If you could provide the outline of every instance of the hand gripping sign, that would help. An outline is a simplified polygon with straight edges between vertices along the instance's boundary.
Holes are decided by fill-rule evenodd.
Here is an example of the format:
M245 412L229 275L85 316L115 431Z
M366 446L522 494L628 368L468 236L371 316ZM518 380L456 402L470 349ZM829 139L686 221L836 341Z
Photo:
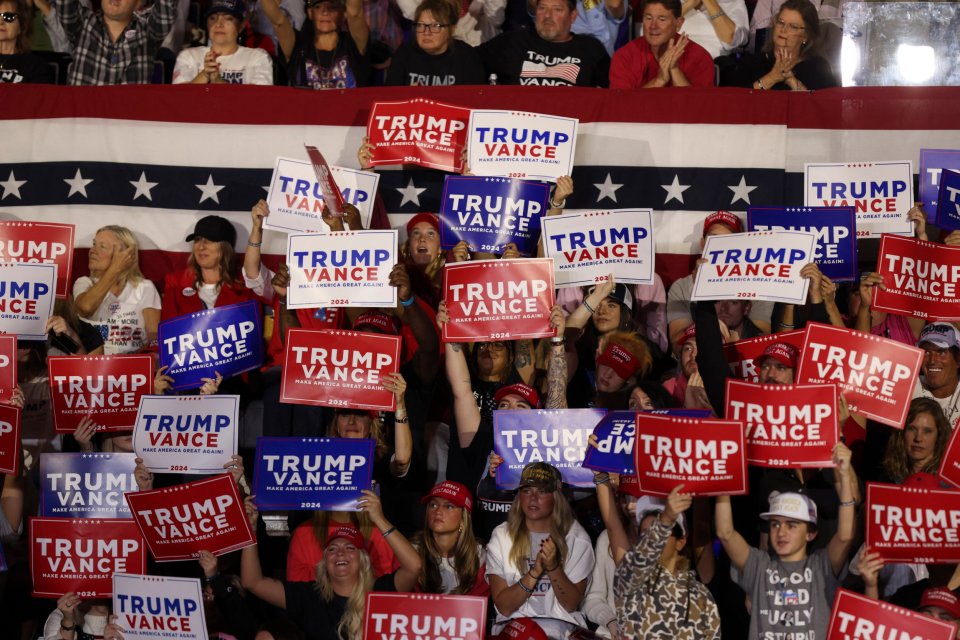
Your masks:
M880 640L884 638L910 640L955 640L957 625L914 611L843 589L838 589L834 601L828 628L827 640Z
M549 186L543 182L527 181L505 178L447 175L444 180L444 187L440 213L442 248L451 249L461 241L465 241L472 250L481 252L502 253L507 243L515 243L520 253L527 256L535 253L540 234L541 217L547 210L547 202L549 198Z
M150 471L163 473L176 472L188 474L201 474L220 473L238 450L239 395L163 396L152 396L142 398L133 435L133 448Z
M287 261L290 277L287 293L287 308L302 309L331 306L346 307L395 307L397 303L397 288L389 284L390 274L397 261L398 231L392 230L334 232L327 234L292 234L288 236Z
M919 192L919 199L923 204L929 222L934 224L939 202L939 191L942 173L945 169L960 171L960 150L932 149L920 149Z
M52 315L55 298L55 289L58 268L56 264L0 263L0 332L17 336L21 340L47 341L46 322Z
M884 287L874 287L873 308L879 311L935 320L953 321L960 320L960 248L937 243L886 235L881 238L877 272L883 277Z
M0 473L16 474L18 469L21 448L20 431L21 409L7 404L0 404Z
M634 446L634 462L640 489L644 494L667 496L678 484L684 484L684 492L705 496L714 495L738 495L747 493L745 446L743 424L737 421L655 416L638 412L636 420L636 434Z
M635 475L633 455L636 417L637 412L629 411L616 411L606 414L595 428L593 434L597 439L597 446L587 448L583 466L594 470L617 473L623 475ZM711 411L694 409L661 409L641 412L646 414L663 416L697 418L705 418L711 416Z
M834 384L816 385L761 385L727 379L725 419L743 422L746 429L747 460L750 465L765 467L810 467L817 468L833 466L832 451L839 439L839 430L837 414L837 388Z
M9 402L13 397L17 384L17 337L14 335L0 335L0 402Z
M279 438L259 437L257 441L257 462L254 481L254 492L258 508L262 510L334 510L357 511L356 500L362 496L362 491L371 488L374 459L374 443L372 439L310 438Z
M707 261L699 265L691 298L694 301L712 301L730 299L761 300L798 304L805 304L809 282L799 275L802 267L813 260L816 238L813 233L794 231L769 231L707 237L702 256Z
M590 435L605 413L603 409L562 409L558 410L494 410L494 433L495 451L505 459L497 469L496 486L500 489L513 489L518 486L523 468L531 462L545 462L554 466L561 474L565 483L583 487L593 486L593 472L582 466Z
M113 603L112 614L117 617L116 624L122 629L124 640L207 640L203 594L199 579L115 573L113 579Z
M890 484L868 483L866 493L866 545L888 562L952 564L960 561L960 492Z
M779 231L790 230L811 232L816 235L817 243L814 255L814 260L823 274L835 281L851 281L857 279L856 217L853 207L806 207L800 208L778 207L752 207L747 208L748 231Z
M546 217L542 220L545 256L554 259L554 274L557 287L592 285L605 280L613 272L616 282L628 284L653 284L655 256L652 209L621 209L609 211L594 211Z
M472 172L477 175L543 180L554 183L558 177L571 174L574 158L579 121L574 118L504 110L475 110L470 113L468 144L468 161Z
M204 385L203 378L216 378L217 372L225 379L260 367L263 362L263 344L259 305L255 300L197 312L178 317L159 323L160 366L168 366L165 374L173 378L175 390L193 389Z
M266 201L271 214L264 219L264 228L284 232L329 233L331 228L321 219L325 206L324 194L311 163L289 158L277 157ZM369 230L375 196L380 177L377 173L336 166L330 166L330 175L336 182L345 201L357 207L364 228Z
M731 373L735 378L755 383L759 383L759 373L754 363L755 359L760 356L769 345L780 342L788 344L796 348L799 354L806 335L805 329L764 335L753 338L723 344L723 354L730 368Z
M448 342L477 342L493 340L512 340L553 336L555 331L549 324L550 311L555 302L552 260L531 258L514 260L486 260L447 264L444 269L444 294L449 320L443 327L443 341Z
M913 224L906 215L913 205L913 192L912 163L907 161L864 163L806 163L805 168L805 194L804 205L808 207L854 207L857 218L857 237L879 237L883 232L909 236L913 234Z
M382 593L372 592L367 594L364 612L364 624L363 639L368 640L398 640L408 638L422 640L483 640L486 621L487 599L482 597L459 595L443 595L416 593Z
M125 492L134 492L138 490L134 475L136 453L70 453L44 452L40 459L41 495L41 515L49 517L111 519L128 519L132 518L124 496Z
M807 333L795 376L795 384L836 384L848 403L849 411L896 428L902 428L904 423L923 356L922 350L896 341L855 331L816 323L807 323Z
M319 330L289 329L286 340L280 400L287 403L391 411L395 410L396 398L382 383L383 377L399 370L401 340L398 336L340 330Z
M73 434L84 417L89 416L97 426L97 430L105 432L128 431L133 428L141 398L153 392L153 360L151 355L130 355L49 357L48 362L49 380L56 432Z
M455 173L461 172L463 165L462 153L466 142L467 122L470 115L470 109L423 99L415 99L402 102L378 102L373 105L367 127L367 135L373 150L372 166L395 164L415 164L428 168Z
M0 221L0 262L40 263L57 265L57 275L55 292L56 298L66 298L70 291L74 242L74 225L57 223L14 221Z
M125 494L131 511L152 555L158 562L195 559L201 550L207 550L218 556L239 549L256 544L255 534L250 527L236 483L228 473L167 488Z
M115 572L146 572L146 549L143 538L135 523L130 520L77 519L32 517L30 521L30 560L34 597L57 598L71 591L84 598L108 598L112 592L112 578Z

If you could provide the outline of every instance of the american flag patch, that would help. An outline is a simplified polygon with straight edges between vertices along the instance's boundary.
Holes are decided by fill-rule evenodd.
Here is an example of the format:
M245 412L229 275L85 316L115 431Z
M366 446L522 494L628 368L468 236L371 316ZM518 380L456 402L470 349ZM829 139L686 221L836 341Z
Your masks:
M556 78L566 80L572 84L576 83L580 69L579 65L567 63L552 65L546 65L541 63L525 62L524 61L520 75L521 78Z

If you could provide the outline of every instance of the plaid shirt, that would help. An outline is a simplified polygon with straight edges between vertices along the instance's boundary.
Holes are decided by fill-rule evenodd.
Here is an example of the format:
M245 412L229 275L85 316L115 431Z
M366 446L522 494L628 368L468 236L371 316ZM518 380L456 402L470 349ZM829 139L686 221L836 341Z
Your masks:
M130 23L116 42L112 42L102 14L93 11L76 0L55 0L55 7L68 38L74 48L73 61L69 69L68 85L96 85L145 84L149 82L156 52L175 21L177 12L177 0L159 0L148 10L134 14Z

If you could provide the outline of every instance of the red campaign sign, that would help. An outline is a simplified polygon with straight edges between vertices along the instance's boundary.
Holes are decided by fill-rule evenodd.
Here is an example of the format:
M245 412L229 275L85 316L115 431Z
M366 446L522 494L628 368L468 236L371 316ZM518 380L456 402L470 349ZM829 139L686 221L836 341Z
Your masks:
M305 146L306 150L311 162L323 196L325 206L333 216L341 218L344 214L344 198L333 177L331 169L324 157L315 146Z
M21 409L7 404L0 404L0 473L17 474L21 446L20 433Z
M808 322L807 333L795 377L796 384L836 384L848 402L849 411L895 428L902 428L910 403L923 356L923 350L896 341L848 329Z
M942 456L938 474L941 479L956 487L960 487L960 436L960 429L955 427L952 432L949 442Z
M833 467L832 452L839 439L839 426L837 414L837 387L833 385L784 385L772 384L762 385L727 379L725 419L743 422L746 432L747 454L748 464L763 467Z
M957 625L882 601L873 599L858 593L838 588L833 606L826 640L848 640L852 639L877 640L881 638L904 638L926 640L955 640Z
M127 503L151 553L158 562L196 559L200 551L207 550L218 556L239 549L256 544L256 539L245 513L242 499L231 474L224 474L163 489L124 493Z
M463 153L466 143L470 109L423 99L416 99L402 102L378 102L373 105L367 127L367 135L373 150L372 166L399 164L413 164L449 172L461 173L463 165Z
M874 287L873 308L879 311L934 320L954 321L960 318L960 248L937 243L884 234L881 239L877 271L883 278L885 289Z
M960 492L947 489L930 489L868 482L866 496L866 545L888 562L953 564L960 562Z
M723 349L723 354L734 377L754 383L759 382L759 374L754 365L754 361L769 345L782 342L793 346L799 351L802 347L806 333L803 329L793 331L762 335L757 337L724 344Z
M150 355L137 355L85 356L49 357L48 362L49 384L51 392L56 432L72 434L85 416L90 415L100 432L130 431L134 428L141 397L153 393L153 361Z
M486 621L487 598L474 596L422 594L418 593L384 593L372 592L367 594L364 612L364 626L363 639L368 640L393 640L399 638L416 638L420 640L483 640Z
M341 330L319 330L289 329L286 340L280 400L287 403L391 411L395 409L396 397L381 384L385 375L398 372L400 361L401 338L396 336Z
M114 573L146 573L146 550L143 538L135 523L129 520L73 519L32 517L29 524L31 549L30 560L34 597L57 598L72 591L82 598L103 598L112 596L112 579Z
M0 402L8 402L12 399L17 383L17 338L13 335L0 335Z
M684 484L684 491L700 496L747 494L747 481L746 447L742 423L736 421L660 416L638 413L636 420L636 433L634 443L634 460L640 490L645 494L667 496L676 485Z
M65 298L70 293L73 252L74 246L74 225L69 224L15 221L0 221L0 262L42 263L57 264L56 298Z
M449 320L443 327L443 341L448 342L479 342L493 340L512 340L553 336L556 332L549 324L550 311L555 302L554 293L553 260L542 258L508 260L486 260L447 264L444 269L444 294Z

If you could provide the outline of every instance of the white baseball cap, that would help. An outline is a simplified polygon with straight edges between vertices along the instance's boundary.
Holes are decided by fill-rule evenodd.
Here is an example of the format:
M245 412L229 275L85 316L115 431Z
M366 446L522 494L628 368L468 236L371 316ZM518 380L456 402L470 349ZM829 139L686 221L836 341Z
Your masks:
M770 511L760 514L761 519L768 520L772 517L777 516L817 525L817 508L815 502L805 495L799 493L789 492L782 493L775 491L769 495L769 505Z

